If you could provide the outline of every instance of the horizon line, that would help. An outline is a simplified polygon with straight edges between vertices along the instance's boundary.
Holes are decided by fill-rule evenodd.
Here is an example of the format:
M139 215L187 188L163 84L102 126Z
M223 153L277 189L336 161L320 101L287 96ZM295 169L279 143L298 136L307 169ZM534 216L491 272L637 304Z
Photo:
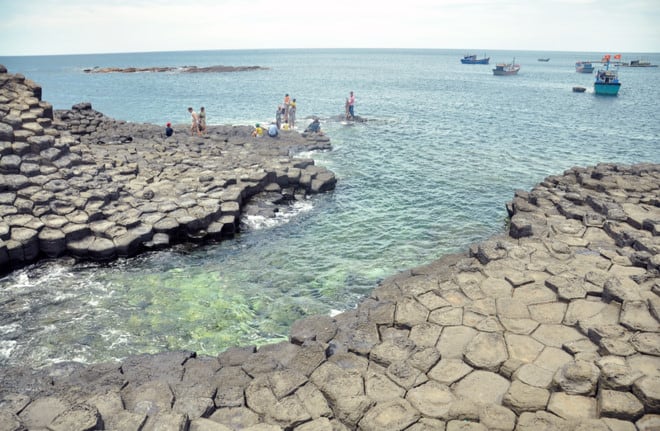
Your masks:
M208 49L184 50L153 50L90 52L68 53L34 54L0 54L0 58L7 57L40 57L100 55L150 54L155 53L176 53L199 52L230 51L321 51L334 51L338 50L347 51L364 51L369 50L376 51L380 50L399 51L461 51L465 52L482 51L508 51L554 53L600 53L605 52L600 50L590 51L575 50L519 49L497 48L498 49L470 48L453 48L389 47L368 47L348 48L336 47L302 48L230 48ZM607 53L655 54L660 54L660 52L646 51L615 51L611 50Z

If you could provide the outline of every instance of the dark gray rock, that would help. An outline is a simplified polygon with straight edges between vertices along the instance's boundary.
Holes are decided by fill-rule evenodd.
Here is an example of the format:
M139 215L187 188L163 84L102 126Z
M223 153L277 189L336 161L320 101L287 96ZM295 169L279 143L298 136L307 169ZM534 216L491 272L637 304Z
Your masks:
M333 318L326 316L316 316L311 318L298 320L292 325L291 332L291 341L297 344L302 344L307 341L316 341L325 343L331 340L335 335L337 331L337 325Z
M57 229L45 228L40 231L38 236L39 240L39 248L47 257L53 258L61 256L66 250L66 237L63 231Z
M14 128L9 123L8 125L4 119L3 122L0 122L0 141L14 142Z

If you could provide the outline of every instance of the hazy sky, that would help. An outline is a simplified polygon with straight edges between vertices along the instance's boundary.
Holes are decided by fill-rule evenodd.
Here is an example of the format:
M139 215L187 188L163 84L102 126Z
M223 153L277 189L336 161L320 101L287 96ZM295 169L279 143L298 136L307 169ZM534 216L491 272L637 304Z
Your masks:
M476 50L499 49L617 52L660 52L660 0L337 0L325 1L303 0L192 0L186 1L140 0L0 0L0 55L23 55L225 49L314 48L436 48Z

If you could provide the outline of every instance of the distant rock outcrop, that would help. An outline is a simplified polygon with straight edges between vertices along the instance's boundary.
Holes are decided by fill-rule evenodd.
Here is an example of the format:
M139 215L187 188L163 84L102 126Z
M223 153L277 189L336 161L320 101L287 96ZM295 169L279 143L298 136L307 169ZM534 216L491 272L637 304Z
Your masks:
M115 67L97 67L84 69L84 73L126 73L149 72L171 72L194 73L214 73L239 72L263 70L269 70L269 68L258 66L229 66L217 65L215 66L202 67L192 66L170 67L149 67L145 68L129 67L125 68Z

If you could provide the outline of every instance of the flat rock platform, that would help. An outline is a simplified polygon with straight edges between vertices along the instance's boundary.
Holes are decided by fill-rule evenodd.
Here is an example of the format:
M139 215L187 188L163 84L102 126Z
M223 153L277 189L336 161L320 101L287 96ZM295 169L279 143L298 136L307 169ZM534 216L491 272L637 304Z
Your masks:
M530 191L516 191L512 201L506 204L511 218L507 233L470 246L464 253L449 255L431 263L397 274L381 282L357 308L335 316L314 316L293 323L289 341L271 345L234 347L212 357L184 351L129 357L120 362L97 364L62 363L36 370L28 367L0 369L0 430L74 430L307 431L556 430L621 431L660 430L660 165L644 164L629 166L604 164L593 167L572 168L561 175L548 177Z

